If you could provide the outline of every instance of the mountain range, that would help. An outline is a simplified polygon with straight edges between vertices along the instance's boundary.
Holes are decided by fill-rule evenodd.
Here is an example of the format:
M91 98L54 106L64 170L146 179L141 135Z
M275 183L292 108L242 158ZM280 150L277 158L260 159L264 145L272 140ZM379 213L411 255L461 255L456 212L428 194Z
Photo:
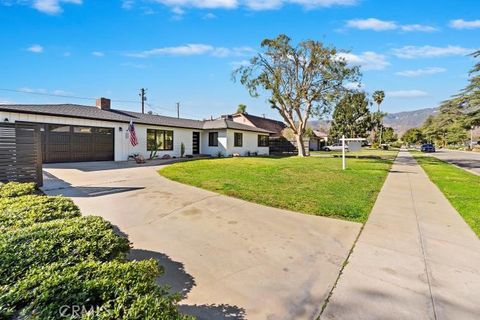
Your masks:
M433 115L440 110L437 108L427 108L410 111L404 111L395 113L391 113L387 114L384 118L384 126L392 127L399 136L402 136L405 131L411 128L420 127L425 121L429 116ZM331 122L331 120L312 120L314 121L309 121L309 125L314 129L326 132L328 132Z
M395 113L390 113L385 116L384 121L384 125L388 127L392 127L400 137L407 129L423 126L422 125L429 116L436 114L439 110L439 108L426 108L422 109L410 111L406 111Z

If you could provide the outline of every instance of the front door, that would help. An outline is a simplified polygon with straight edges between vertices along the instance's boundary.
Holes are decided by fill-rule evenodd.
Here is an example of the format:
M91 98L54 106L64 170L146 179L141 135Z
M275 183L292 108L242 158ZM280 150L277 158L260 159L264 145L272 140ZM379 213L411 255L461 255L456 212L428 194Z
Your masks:
M200 152L200 132L193 132L193 139L192 148L192 152L194 155L198 155Z

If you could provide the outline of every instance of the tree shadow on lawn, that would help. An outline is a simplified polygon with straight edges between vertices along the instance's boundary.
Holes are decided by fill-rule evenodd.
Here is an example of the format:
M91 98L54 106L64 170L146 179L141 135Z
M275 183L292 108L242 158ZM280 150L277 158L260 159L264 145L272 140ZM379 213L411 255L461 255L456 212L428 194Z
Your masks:
M196 284L195 279L185 271L184 265L180 262L174 261L167 255L159 252L139 249L131 249L129 255L129 259L139 261L149 259L154 259L158 261L159 265L163 267L164 273L157 278L157 284L161 286L167 286L172 294L179 294L184 300ZM182 313L194 316L200 320L241 320L246 319L246 314L244 309L239 307L225 304L195 305L180 304L179 309ZM117 229L117 231L124 235L122 232Z

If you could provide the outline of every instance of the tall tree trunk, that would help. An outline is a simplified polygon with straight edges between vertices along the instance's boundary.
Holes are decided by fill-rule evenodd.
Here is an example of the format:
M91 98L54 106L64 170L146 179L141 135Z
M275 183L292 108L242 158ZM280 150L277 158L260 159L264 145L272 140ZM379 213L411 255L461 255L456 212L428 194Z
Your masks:
M297 142L298 156L303 157L305 157L306 156L304 144L303 137L299 134L295 134L296 142Z

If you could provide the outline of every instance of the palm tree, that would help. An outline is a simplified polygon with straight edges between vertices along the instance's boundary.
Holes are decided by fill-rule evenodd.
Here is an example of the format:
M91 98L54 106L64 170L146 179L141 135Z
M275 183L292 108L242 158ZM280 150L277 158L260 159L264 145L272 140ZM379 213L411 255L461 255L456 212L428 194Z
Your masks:
M385 97L385 95L384 91L380 90L378 90L374 92L372 96L374 101L377 103L377 111L380 116L380 106L383 101ZM382 142L382 139L383 123L380 123L380 127L379 146ZM377 133L378 131L378 123L377 125Z

